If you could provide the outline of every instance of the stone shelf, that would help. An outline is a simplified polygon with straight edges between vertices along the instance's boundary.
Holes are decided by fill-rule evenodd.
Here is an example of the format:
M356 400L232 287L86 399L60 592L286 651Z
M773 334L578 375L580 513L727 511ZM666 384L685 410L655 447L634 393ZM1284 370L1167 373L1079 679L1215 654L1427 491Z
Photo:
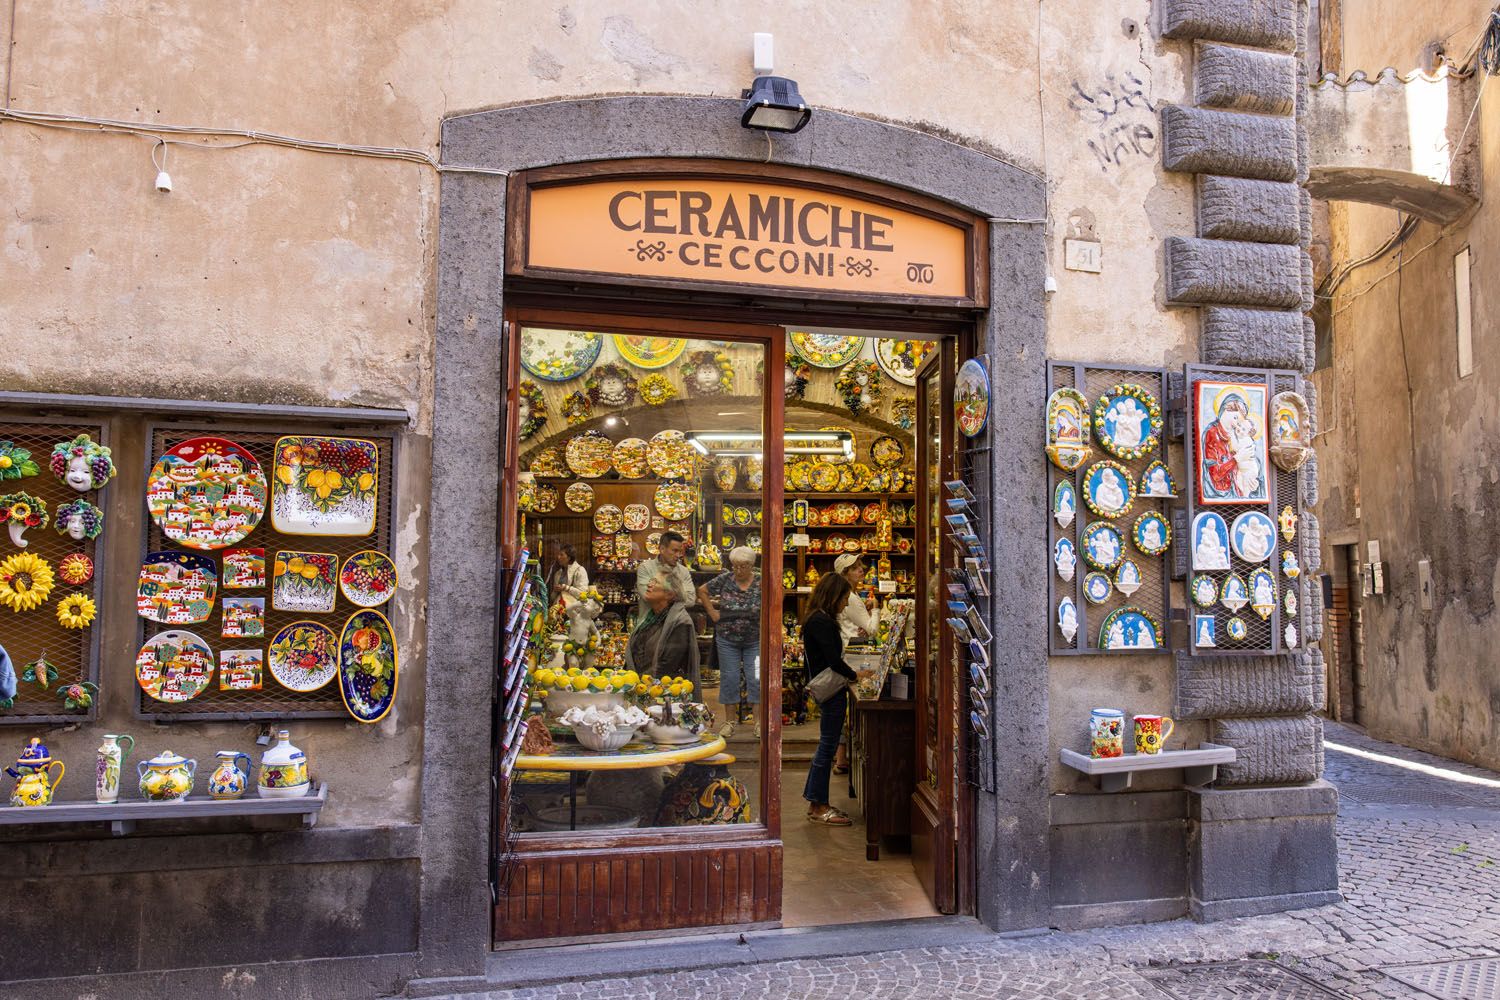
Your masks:
M1133 774L1140 771L1179 769L1183 770L1183 785L1204 786L1216 778L1218 765L1235 762L1237 754L1235 748L1203 742L1197 750L1164 750L1154 754L1129 754L1116 758L1093 758L1067 748L1060 748L1060 760L1064 765L1091 777L1103 792L1118 792L1130 788Z
M47 825L69 823L108 822L114 836L130 834L138 820L280 815L301 815L304 827L313 827L327 799L327 783L320 783L313 793L297 798L259 798L251 789L245 797L235 800L217 800L195 795L177 802L123 801L107 804L82 801L60 801L44 807L0 806L0 825Z

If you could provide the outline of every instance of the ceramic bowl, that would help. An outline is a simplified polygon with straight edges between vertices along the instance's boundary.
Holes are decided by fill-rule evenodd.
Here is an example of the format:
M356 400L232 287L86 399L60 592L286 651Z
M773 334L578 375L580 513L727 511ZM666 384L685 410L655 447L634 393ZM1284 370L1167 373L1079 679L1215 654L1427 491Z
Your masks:
M638 726L619 726L612 732L602 736L593 729L585 726L578 726L573 728L575 737L585 748L596 751L616 751L628 743L636 734Z
M621 691L596 692L592 691L565 691L555 690L550 692L545 700L546 715L550 719L558 719L572 707L585 708L591 705L603 708L616 707L625 707L625 694Z

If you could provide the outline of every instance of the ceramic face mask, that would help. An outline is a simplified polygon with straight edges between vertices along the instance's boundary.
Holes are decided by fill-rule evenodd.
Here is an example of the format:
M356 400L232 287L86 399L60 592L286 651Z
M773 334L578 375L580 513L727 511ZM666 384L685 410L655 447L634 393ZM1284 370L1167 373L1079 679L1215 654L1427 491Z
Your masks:
M87 531L84 519L81 515L75 514L67 518L65 523L68 536L75 540L81 541L85 539Z
M64 482L71 488L79 492L87 492L93 488L93 479L88 460L82 455L72 457L68 462L67 470L64 476Z

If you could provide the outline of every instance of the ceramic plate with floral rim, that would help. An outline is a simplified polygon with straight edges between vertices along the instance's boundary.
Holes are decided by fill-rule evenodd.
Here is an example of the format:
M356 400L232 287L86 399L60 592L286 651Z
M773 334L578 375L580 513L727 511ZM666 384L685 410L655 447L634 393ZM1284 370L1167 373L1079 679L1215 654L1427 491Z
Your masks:
M1112 524L1106 521L1096 521L1086 526L1083 536L1083 556L1090 566L1102 570L1112 570L1120 563L1124 553L1124 539L1119 530Z
M259 523L266 509L267 482L259 461L244 447L220 437L197 437L182 442L167 450L156 462L147 477L147 503L153 520L168 538L186 548L213 550L236 544L250 534Z
M1098 444L1115 457L1127 460L1137 459L1155 450L1163 425L1162 412L1156 397L1144 387L1133 383L1121 383L1113 386L1096 400L1093 412L1094 437Z
M257 547L227 549L222 556L222 582L225 589L263 589L267 582L265 549Z
M142 564L138 579L137 596L138 615L149 620L171 625L195 624L206 621L212 615L218 584L218 569L213 559L204 555L174 551L148 553Z
M594 501L594 490L588 483L576 482L568 486L564 494L564 503L567 508L575 513L586 513L593 509Z
M603 344L603 335L588 331L522 328L520 358L523 368L537 378L551 382L562 382L576 377L591 367L599 357Z
M340 692L347 709L356 720L365 723L377 722L390 712L398 689L399 655L391 624L381 612L367 608L351 615L344 626L339 642L339 659L338 672Z
M882 435L874 439L870 446L870 456L875 466L881 468L887 468L899 466L906 460L906 447L901 440L890 435Z
M181 703L193 699L208 686L215 669L213 654L206 642L194 633L181 630L167 630L153 636L144 643L136 658L136 675L139 686L152 698L165 703Z
M582 478L599 478L611 470L614 446L611 440L598 431L587 431L570 439L566 444L565 455L568 467L573 474Z
M651 370L665 367L677 359L688 345L686 339L635 335L617 335L611 335L611 340L622 358L630 364L640 369Z
M929 341L886 339L882 338L875 341L876 357L880 366L889 377L901 384L912 387L916 384L917 372L925 358L936 346L935 342Z
M1105 573L1097 571L1087 573L1084 580L1084 590L1085 596L1090 603L1097 605L1107 600L1111 593L1112 587L1109 577Z
M327 613L333 611L338 589L338 558L336 554L281 550L276 552L272 578L272 606L274 610L308 613Z
M1117 462L1104 460L1095 463L1084 473L1082 487L1086 505L1097 516L1110 518L1124 516L1134 503L1134 487L1129 471Z
M857 357L863 348L865 341L863 337L794 331L789 333L789 339L795 354L814 366L827 369L838 368Z
M667 482L657 487L654 499L656 510L664 517L675 520L690 517L697 505L698 495L697 491L691 484L683 482Z
M641 531L649 527L650 519L650 509L645 504L633 503L625 506L622 512L622 519L623 527L629 531Z
M1139 516L1134 523L1132 535L1133 542L1138 550L1147 555L1154 556L1159 555L1166 551L1171 541L1171 531L1170 526L1164 517L1156 511L1147 511Z
M296 621L280 629L273 638L269 650L269 667L272 677L285 688L298 692L310 692L324 688L338 673L338 639L330 628L316 621Z
M1199 574L1192 577L1191 594L1194 603L1200 607L1206 608L1210 607L1217 602L1219 593L1219 585L1214 578L1206 574Z
M613 534L623 526L623 512L616 504L603 504L596 509L593 516L593 525L601 533Z
M684 431L668 429L654 435L647 446L647 460L651 471L661 479L692 476L695 450L688 443Z
M379 447L372 441L354 438L311 436L282 436L276 443L271 507L273 527L284 535L363 536L374 532L379 481Z
M362 550L344 559L339 574L339 587L344 597L354 604L366 608L376 607L391 599L398 585L398 577L395 563L389 555L375 550Z
M987 423L990 401L989 371L981 358L972 358L961 364L956 377L954 391L954 407L957 426L961 433L970 438L982 433Z

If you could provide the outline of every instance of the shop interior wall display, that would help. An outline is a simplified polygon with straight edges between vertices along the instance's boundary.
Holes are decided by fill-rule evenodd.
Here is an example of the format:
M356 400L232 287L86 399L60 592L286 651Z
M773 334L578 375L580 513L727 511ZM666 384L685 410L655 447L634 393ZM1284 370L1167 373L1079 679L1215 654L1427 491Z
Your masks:
M80 498L106 511L109 486L80 493L63 483L48 467L54 446L86 433L98 444L108 446L102 422L30 417L0 422L0 443L10 442L4 453L15 457L23 449L39 469L34 476L9 475L20 468L19 460L0 472L0 496L23 492L44 501L49 522L44 526L24 531L25 549L13 545L6 528L0 528L0 563L18 554L30 553L44 560L53 573L52 591L39 607L21 612L0 606L0 641L17 675L17 692L12 706L0 709L0 724L68 723L96 718L97 700L85 708L68 709L60 692L75 684L99 682L102 589L105 572L99 538L78 541L56 530L58 508ZM65 629L58 620L58 603L73 593L93 599L97 612L92 624L82 629ZM78 585L67 584L59 573L59 562L71 553L80 553L94 563L93 579ZM56 669L58 675L44 684L21 677L27 666L42 657ZM106 515L103 532L112 530Z
M149 515L143 515L142 561L148 553L164 551L200 553L212 559L219 571L221 583L208 620L190 625L168 625L138 617L140 644L166 629L185 629L204 639L214 655L215 673L205 690L191 700L171 704L153 699L137 686L137 713L140 718L161 721L177 720L350 718L341 697L338 677L317 691L296 692L281 686L270 673L269 646L279 630L295 621L312 620L327 626L338 637L350 615L361 609L337 591L332 612L319 614L275 610L272 605L273 567L277 550L336 554L340 570L348 556L367 549L391 554L391 517L396 461L396 439L389 431L297 424L227 426L214 423L148 425L149 454L142 457L148 470L166 450L194 437L224 437L248 450L260 464L269 484L275 471L275 441L286 435L329 435L374 441L379 451L374 533L363 536L284 535L273 528L269 489L266 512L254 530L231 548L252 547L265 549L267 585L262 589L226 590L222 585L224 549L209 551L185 548L169 540ZM261 690L221 690L217 674L220 650L261 648L264 657ZM221 637L224 597L263 597L265 601L264 634L258 639ZM134 683L133 665L122 665L116 683ZM136 587L136 572L117 574L119 586ZM390 604L375 608L389 617Z
M1167 381L1165 368L1122 368L1083 362L1051 361L1047 367L1047 395L1064 386L1078 389L1088 401L1090 415L1101 394L1120 384L1137 384L1152 394L1161 408L1163 425L1155 448L1130 461L1106 452L1091 433L1092 452L1079 468L1069 473L1049 461L1046 500L1050 652L1055 655L1090 654L1127 655L1158 654L1171 648L1171 600L1168 558L1181 541L1174 532L1165 554L1149 557L1132 542L1135 519L1153 510L1171 525L1170 499L1140 496L1141 474L1154 462L1161 462L1169 468L1179 499L1184 492L1183 477L1168 461L1166 414ZM1128 596L1115 586L1115 570L1105 573L1110 579L1109 595L1101 604L1090 603L1085 594L1085 581L1092 568L1083 557L1085 528L1099 520L1113 524L1123 538L1124 557L1133 560L1141 572L1140 588ZM1084 483L1091 468L1105 460L1124 466L1137 493L1126 513L1113 518L1100 517L1089 510L1084 498ZM1101 645L1100 627L1113 611L1131 607L1145 613L1156 626L1158 645L1154 648L1105 650ZM1072 522L1061 528L1051 510L1059 483L1071 482L1077 502ZM1072 580L1062 580L1053 558L1059 538L1071 539L1077 559ZM1078 628L1071 642L1065 638L1058 625L1059 601L1070 596L1077 608Z

